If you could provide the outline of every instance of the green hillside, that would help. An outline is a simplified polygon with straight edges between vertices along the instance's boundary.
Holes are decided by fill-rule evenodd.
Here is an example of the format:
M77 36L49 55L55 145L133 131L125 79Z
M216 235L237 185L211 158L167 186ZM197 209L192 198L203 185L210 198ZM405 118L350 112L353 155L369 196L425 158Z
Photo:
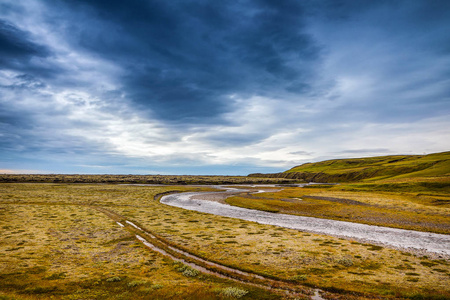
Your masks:
M445 176L450 175L450 152L444 152L425 155L398 155L362 158L342 159L336 159L313 163L306 163L295 167L282 173L274 174L270 174L270 177L280 177L296 179L302 179L306 181L325 182L342 182L366 180L372 180L392 178L408 178L430 176ZM253 174L250 176L255 176L258 174Z

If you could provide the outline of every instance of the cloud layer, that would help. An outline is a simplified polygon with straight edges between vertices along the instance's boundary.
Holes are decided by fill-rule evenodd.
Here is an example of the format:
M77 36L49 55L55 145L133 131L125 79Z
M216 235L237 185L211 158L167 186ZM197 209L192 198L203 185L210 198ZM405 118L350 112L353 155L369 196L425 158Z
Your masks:
M12 172L16 170L37 170L43 172L90 173L233 174L280 171L303 162L338 157L438 152L450 149L450 67L449 4L443 1L338 1L241 1L227 2L207 1L140 1L132 4L121 1L48 1L30 0L25 3L11 0L0 3L0 168Z

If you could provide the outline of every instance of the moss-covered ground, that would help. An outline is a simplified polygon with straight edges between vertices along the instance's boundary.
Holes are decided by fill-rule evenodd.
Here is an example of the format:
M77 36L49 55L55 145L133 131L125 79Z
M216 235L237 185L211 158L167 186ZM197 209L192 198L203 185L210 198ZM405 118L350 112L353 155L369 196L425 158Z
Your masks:
M161 187L147 186L61 184L0 184L0 297L6 299L230 299L227 293L234 287L248 292L241 299L267 299L290 298L269 291L200 273L193 277L183 275L178 264L146 248L132 235L93 207L106 208L123 216L164 239L179 248L220 264L305 286L318 287L333 293L330 299L404 298L415 299L450 299L450 267L447 259L420 257L413 254L358 242L195 212L163 205L154 199L154 195L173 190L181 191L201 188L174 186ZM352 190L329 188L310 188L306 193L322 197L348 198ZM356 192L354 200L380 206L386 201L363 190ZM424 205L434 210L436 205L426 205L416 201L404 200L408 209ZM279 192L291 195L291 201L297 196L297 188ZM276 193L271 195L256 194L264 198L278 197ZM328 205L338 203L329 201Z
M91 207L96 205L126 211L146 212L164 215L153 202L154 195L174 189L174 187L138 187L111 185L67 185L45 184L1 184L0 192L0 299L228 299L226 294L230 287L246 291L249 298L254 297L264 299L279 299L280 296L264 290L203 274L188 276L180 271L180 264L146 248L131 234L105 215ZM189 188L176 187L175 190L189 190Z

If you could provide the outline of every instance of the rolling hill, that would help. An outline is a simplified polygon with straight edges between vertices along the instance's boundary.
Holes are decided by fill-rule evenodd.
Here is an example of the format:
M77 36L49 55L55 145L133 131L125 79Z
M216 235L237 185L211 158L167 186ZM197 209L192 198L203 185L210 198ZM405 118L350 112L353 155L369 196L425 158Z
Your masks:
M437 153L426 155L398 155L374 157L362 158L340 159L329 160L313 163L306 163L292 168L282 173L268 174L250 174L251 177L277 177L295 179L299 179L310 182L351 182L365 180L375 180L391 178L407 178L437 176L450 176L450 151L448 152Z

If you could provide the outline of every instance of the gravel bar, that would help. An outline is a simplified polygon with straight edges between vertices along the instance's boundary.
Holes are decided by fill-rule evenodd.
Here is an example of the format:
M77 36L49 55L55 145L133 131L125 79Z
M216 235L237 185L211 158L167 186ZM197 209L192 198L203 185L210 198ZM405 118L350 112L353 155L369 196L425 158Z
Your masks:
M450 235L432 233L400 229L333 220L310 217L273 213L237 207L215 201L207 201L207 194L213 195L211 193L190 192L163 196L160 201L164 204L195 211L256 222L262 224L272 225L304 231L354 239L366 242L380 244L393 248L412 251L413 252L426 254L430 253L448 258L450 257ZM233 192L242 192L246 190L235 189ZM225 193L231 195L230 191L226 192L219 192L216 194ZM195 199L200 196L201 199Z

